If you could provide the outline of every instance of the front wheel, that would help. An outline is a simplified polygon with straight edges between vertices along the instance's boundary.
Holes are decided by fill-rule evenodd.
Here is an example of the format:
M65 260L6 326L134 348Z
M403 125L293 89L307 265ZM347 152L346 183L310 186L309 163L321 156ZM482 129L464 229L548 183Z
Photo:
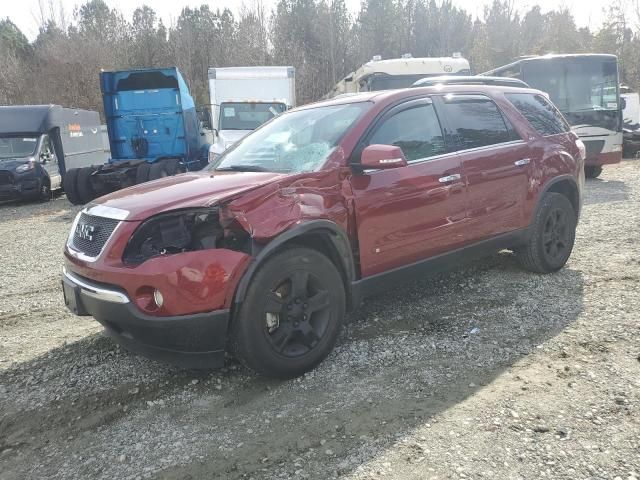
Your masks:
M330 353L334 346L345 315L345 293L342 278L334 265L328 258L317 251L301 247L295 247L274 255L265 261L251 281L244 301L233 319L230 337L233 351L240 361L255 371L266 376L285 379L298 376L314 368Z
M527 244L520 249L516 249L517 258L524 269L539 273L550 273L558 270L564 266L570 256L574 244L577 219L576 214L571 203L564 195L557 193L549 193L542 199L542 203L537 211L532 234Z
M602 166L585 166L585 177L588 178L596 178L601 174L603 169Z

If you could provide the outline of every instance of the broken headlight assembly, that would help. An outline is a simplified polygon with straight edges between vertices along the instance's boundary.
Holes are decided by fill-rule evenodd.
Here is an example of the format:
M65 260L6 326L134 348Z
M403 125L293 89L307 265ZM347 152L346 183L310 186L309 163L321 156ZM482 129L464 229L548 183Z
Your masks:
M155 257L208 249L225 248L241 249L249 236L244 232L238 232L234 230L226 230L221 226L217 207L208 209L200 209L186 210L157 215L143 222L136 230L130 239L124 251L123 262L130 265L138 265L151 258Z

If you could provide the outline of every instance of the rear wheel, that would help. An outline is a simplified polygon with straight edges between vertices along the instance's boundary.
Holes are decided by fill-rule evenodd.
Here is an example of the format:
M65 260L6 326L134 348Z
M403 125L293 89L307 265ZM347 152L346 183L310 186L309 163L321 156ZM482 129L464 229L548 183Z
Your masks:
M77 189L77 181L78 177L79 169L75 168L66 171L63 180L63 188L66 194L67 198L72 204L77 205L82 203L78 194Z
M140 184L149 181L150 165L146 162L142 162L144 163L139 164L136 170L136 178L135 183Z
M603 169L602 166L585 166L585 176L588 178L596 178L601 174Z
M96 198L96 194L94 190L93 186L91 182L91 176L94 171L94 167L84 167L79 169L77 180L77 192L79 199L82 204L85 204Z
M563 267L569 258L574 244L577 219L576 214L571 203L564 195L557 193L547 193L543 199L540 207L537 212L531 237L525 247L516 250L517 257L523 267L528 270L539 273L548 273L556 271Z
M267 260L251 281L246 297L236 314L231 327L231 340L234 353L246 366L263 375L279 378L290 378L303 374L318 365L333 349L345 314L345 293L341 276L331 261L319 252L306 248L296 247L275 255Z
M150 166L149 175L149 180L154 180L162 178L169 176L166 165L164 161L157 161Z
M180 173L184 173L184 169L183 168L180 164L178 159L166 159L168 160L164 160L166 170L169 176L171 176L176 175Z

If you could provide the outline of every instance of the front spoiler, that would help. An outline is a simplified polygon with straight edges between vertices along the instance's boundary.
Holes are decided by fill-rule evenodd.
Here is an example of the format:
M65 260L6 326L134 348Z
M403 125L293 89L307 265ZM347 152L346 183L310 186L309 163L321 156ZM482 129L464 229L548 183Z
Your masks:
M217 368L223 365L229 314L228 310L169 317L157 317L142 313L128 298L124 292L112 286L97 284L64 269L62 280L63 291L67 307L75 314L81 316L93 316L105 329L107 334L127 349L152 359L161 361L185 368Z

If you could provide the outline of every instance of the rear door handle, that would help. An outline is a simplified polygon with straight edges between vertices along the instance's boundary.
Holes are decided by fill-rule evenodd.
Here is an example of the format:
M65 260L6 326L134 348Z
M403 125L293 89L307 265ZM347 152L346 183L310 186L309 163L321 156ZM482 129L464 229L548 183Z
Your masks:
M523 158L525 159L521 159L514 162L514 165L519 166L523 166L529 164L531 160L528 158Z
M447 176L441 177L437 180L441 183L448 183L456 181L461 179L461 175L459 174L453 174Z

